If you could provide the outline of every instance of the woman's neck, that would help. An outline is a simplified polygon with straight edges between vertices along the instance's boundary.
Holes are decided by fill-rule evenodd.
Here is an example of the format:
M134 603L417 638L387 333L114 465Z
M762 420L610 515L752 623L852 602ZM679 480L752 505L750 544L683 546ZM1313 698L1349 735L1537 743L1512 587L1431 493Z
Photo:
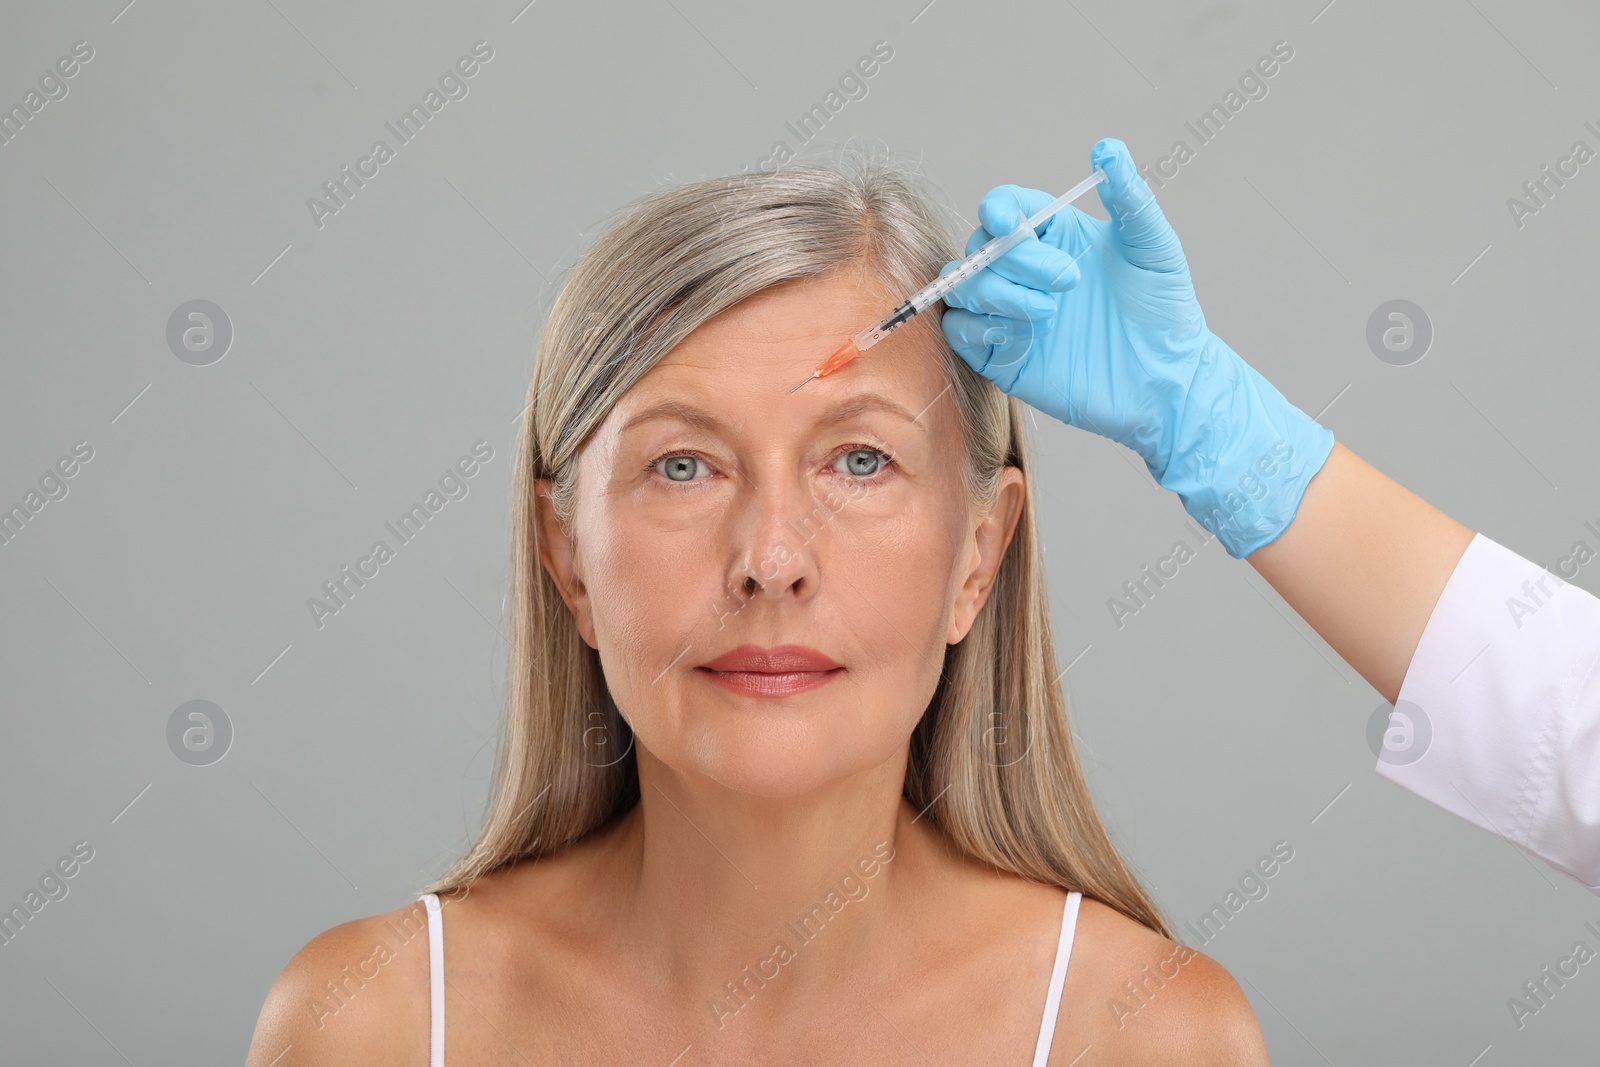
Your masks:
M904 899L927 882L939 850L929 847L933 835L903 798L904 756L801 797L765 798L736 793L710 780L680 775L640 750L641 802L618 822L603 859L610 932L636 956L635 966L665 993L729 1026L734 1019L764 1018L775 1023L824 997L837 1002L840 975L875 957L882 959L901 921Z

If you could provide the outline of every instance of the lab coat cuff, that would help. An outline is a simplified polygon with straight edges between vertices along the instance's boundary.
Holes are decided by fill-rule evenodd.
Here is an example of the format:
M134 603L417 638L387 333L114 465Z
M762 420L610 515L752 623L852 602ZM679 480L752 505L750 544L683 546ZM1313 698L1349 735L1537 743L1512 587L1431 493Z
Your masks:
M1479 827L1507 839L1600 893L1600 600L1479 533L1472 539L1433 609L1403 681L1377 765L1378 774Z

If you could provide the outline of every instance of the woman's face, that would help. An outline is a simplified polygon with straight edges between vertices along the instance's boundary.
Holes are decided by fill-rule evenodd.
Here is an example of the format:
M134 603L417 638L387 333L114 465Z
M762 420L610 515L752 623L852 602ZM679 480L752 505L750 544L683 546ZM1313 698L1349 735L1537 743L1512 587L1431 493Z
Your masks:
M599 651L607 683L639 746L680 773L703 775L729 788L760 796L794 796L887 761L901 751L935 691L947 644L961 641L986 598L1023 502L1022 474L1009 467L994 513L973 512L961 480L964 452L954 403L937 358L937 320L915 319L844 369L785 395L842 342L898 302L852 264L823 276L787 283L747 299L698 327L628 391L580 453L578 494L570 540L548 515L548 482L539 483L542 555L588 643ZM715 672L704 665L740 647L806 646L840 666L790 679Z

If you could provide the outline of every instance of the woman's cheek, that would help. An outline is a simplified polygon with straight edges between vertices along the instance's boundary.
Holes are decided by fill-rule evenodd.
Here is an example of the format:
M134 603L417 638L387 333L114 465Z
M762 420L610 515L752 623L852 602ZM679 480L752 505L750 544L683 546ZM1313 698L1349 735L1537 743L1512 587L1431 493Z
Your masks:
M597 636L603 647L610 645L614 655L625 660L628 673L654 676L649 664L659 658L663 667L687 639L694 618L688 613L689 583L705 580L695 574L707 558L703 544L698 550L685 546L683 536L663 535L657 527L640 523L615 523L606 534L589 540L583 568ZM675 641L678 646L663 655L661 648Z
M846 574L849 580L834 593L846 602L856 602L851 614L891 642L883 653L895 656L909 655L920 661L937 651L941 643L933 638L943 633L944 600L950 581L952 551L943 516L924 513L926 509L913 506L867 520L840 525L840 536L830 546L834 557L832 570Z

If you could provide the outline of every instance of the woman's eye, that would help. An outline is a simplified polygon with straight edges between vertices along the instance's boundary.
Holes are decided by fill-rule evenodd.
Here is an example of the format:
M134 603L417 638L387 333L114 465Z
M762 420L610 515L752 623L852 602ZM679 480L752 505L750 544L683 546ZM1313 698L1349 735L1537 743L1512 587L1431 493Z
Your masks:
M694 480L695 464L702 462L698 458L690 454L675 454L663 457L651 465L671 481L685 482Z
M862 446L854 447L839 457L845 464L844 473L861 476L863 481L879 473L891 460L887 453L873 447Z
M886 468L894 462L890 453L876 447L859 445L850 447L839 455L831 469L854 480L872 482L881 478ZM665 454L652 461L648 468L675 483L685 484L704 479L696 477L697 465L709 469L709 465L694 452Z

